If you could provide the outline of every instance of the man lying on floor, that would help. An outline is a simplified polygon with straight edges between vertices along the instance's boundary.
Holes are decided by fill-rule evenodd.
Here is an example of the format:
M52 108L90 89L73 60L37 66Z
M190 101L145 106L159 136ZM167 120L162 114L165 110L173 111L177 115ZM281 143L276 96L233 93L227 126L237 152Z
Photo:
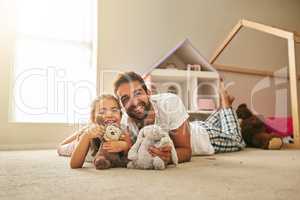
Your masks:
M174 94L166 93L154 95L150 95L148 90L142 77L134 72L127 72L119 75L114 84L114 90L115 94L119 100L122 107L126 112L122 117L122 123L128 127L131 133L137 136L140 129L147 125L154 124L158 125L169 132L175 146L177 153L179 162L185 162L190 161L192 155L208 155L216 153L238 151L244 148L245 144L242 137L239 122L235 113L231 107L234 98L228 94L224 87L223 81L221 81L220 88L221 105L219 109L212 114L204 121L197 121L189 123L189 116L180 98ZM171 147L157 148L153 147L148 150L152 156L158 156L167 163L171 163Z

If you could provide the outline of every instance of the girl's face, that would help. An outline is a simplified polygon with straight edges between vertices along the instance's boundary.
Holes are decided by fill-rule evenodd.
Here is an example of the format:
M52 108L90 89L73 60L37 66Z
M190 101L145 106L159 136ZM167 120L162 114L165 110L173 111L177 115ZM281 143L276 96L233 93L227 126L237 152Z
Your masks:
M95 115L95 119L98 124L101 124L106 125L111 124L120 125L121 117L121 111L116 101L112 99L105 98L101 100L96 104Z

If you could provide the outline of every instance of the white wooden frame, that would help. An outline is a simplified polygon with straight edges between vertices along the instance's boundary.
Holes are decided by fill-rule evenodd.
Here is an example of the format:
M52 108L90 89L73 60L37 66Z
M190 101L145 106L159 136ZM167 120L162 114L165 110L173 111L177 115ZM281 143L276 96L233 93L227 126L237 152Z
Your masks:
M290 93L291 108L293 121L293 128L294 144L287 146L290 148L300 148L300 126L299 122L300 116L300 111L298 99L298 88L297 81L298 77L297 74L295 51L295 43L300 43L300 34L296 32L290 31L254 22L242 19L237 23L231 31L226 38L214 53L210 60L210 64L215 64L214 63L238 32L244 27L249 28L269 34L282 38L287 40L288 44L288 49L289 71ZM226 66L223 65L220 67L219 63L214 65L219 65L219 68L223 68L226 72ZM255 71L258 73L266 73L267 76L272 74L268 72L259 72ZM238 70L242 73L248 71ZM230 66L231 70L234 70ZM238 68L233 68L236 70ZM251 71L248 73L251 74Z

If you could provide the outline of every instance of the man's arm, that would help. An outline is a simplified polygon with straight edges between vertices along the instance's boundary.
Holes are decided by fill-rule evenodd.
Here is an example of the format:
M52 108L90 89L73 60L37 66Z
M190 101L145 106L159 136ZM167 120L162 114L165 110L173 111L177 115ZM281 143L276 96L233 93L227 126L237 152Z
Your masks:
M191 160L192 150L191 152L190 134L190 130L188 120L186 120L180 127L174 130L172 130L170 136L173 141L177 154L179 163L183 162L187 162Z
M186 120L180 127L174 130L172 130L170 136L173 141L177 154L179 163L186 162L190 161L192 153L191 149L190 138L190 132L188 120ZM151 147L148 151L154 156L158 156L167 163L171 163L171 147L167 146L169 147L164 147L160 149L159 148Z

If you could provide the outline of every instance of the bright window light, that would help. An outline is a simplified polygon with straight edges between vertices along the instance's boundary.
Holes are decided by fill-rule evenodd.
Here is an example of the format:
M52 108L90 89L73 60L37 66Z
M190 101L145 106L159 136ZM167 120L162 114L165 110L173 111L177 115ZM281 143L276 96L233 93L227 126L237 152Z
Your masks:
M37 122L70 123L86 122L89 117L90 103L96 94L96 67L93 56L95 47L93 42L96 28L96 0L17 0L17 33L14 70L12 115L13 121L20 122Z

